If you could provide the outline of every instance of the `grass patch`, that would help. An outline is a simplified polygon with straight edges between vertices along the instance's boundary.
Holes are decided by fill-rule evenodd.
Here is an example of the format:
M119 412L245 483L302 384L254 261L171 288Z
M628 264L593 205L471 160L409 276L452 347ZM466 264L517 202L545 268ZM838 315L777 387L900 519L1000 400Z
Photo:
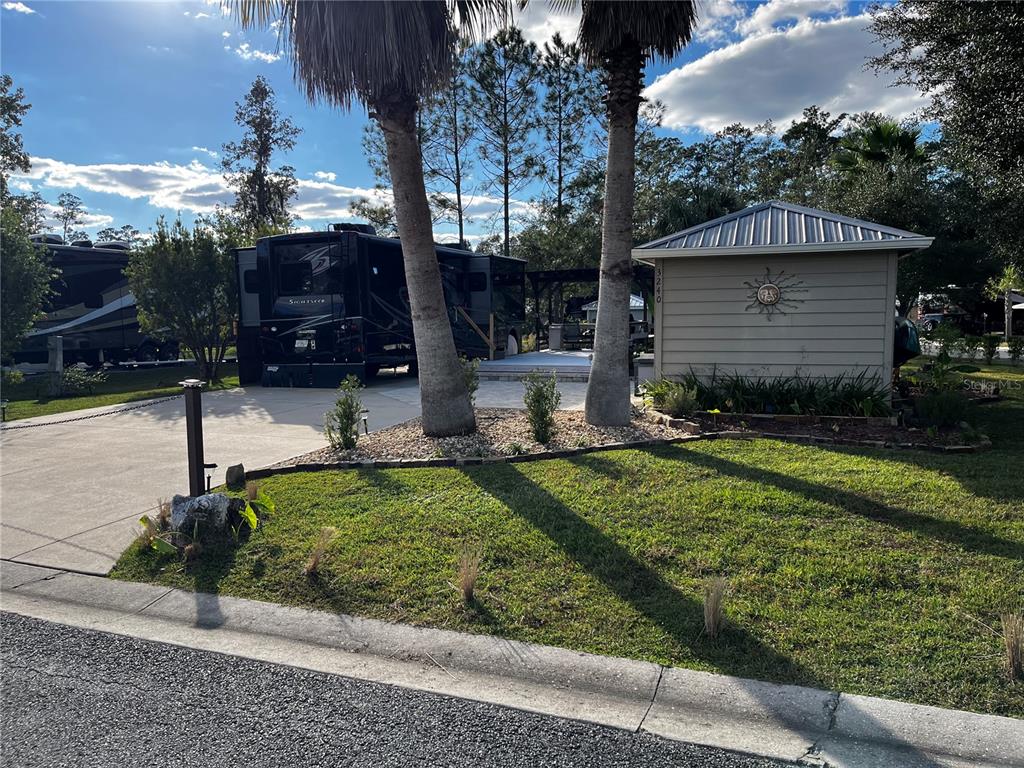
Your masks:
M45 376L26 376L24 381L4 390L3 397L8 400L7 421L124 403L179 394L182 390L178 383L186 378L198 376L194 364L120 370L116 369L108 371L106 381L98 384L92 394L69 397L50 398L46 393L47 383ZM236 363L222 363L219 368L222 378L218 381L203 387L205 391L233 388L239 386Z
M987 629L1024 605L1024 476L1024 374L1003 368L980 374L1018 383L1004 388L1008 401L977 408L978 426L996 441L991 451L967 455L797 445L766 440L702 442L645 451L619 451L527 464L284 475L261 481L261 489L277 502L275 514L237 549L229 542L207 545L201 560L190 565L132 546L112 573L121 578L525 640L694 668L1006 715L1024 716L1024 682L1009 682L1002 638ZM705 588L718 576L729 583L720 635L713 639L705 632ZM481 544L472 602L457 588L467 540ZM325 526L338 529L313 581L305 576L305 566Z

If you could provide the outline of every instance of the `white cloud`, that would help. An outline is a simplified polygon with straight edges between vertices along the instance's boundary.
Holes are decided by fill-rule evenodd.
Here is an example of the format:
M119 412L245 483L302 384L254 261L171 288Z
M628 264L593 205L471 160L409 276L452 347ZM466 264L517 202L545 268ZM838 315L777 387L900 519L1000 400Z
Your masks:
M38 13L33 9L21 2L3 2L3 9L29 15Z
M194 15L193 19L211 18L211 15L204 12L199 12Z
M694 30L694 37L697 41L713 43L725 40L735 25L735 19L743 15L745 11L736 0L709 0L699 6L697 24Z
M222 33L222 37L226 39L231 37L231 32L227 31L223 31Z
M551 39L557 31L566 42L572 42L576 40L580 19L580 10L577 8L567 13L557 13L549 7L548 3L542 0L536 0L528 5L525 9L519 10L517 3L514 12L515 23L521 30L525 38L540 46Z
M336 174L332 172L317 171L313 174L316 179L332 182L336 181Z
M181 212L195 214L211 213L218 205L230 205L233 201L233 195L218 169L194 160L186 165L160 162L146 164L124 163L76 164L49 158L33 157L30 173L12 177L11 184L32 184L35 188L45 190L81 190L115 195L134 200L144 200L158 210L152 214ZM339 184L333 180L298 179L296 195L289 209L309 225L352 219L351 204L358 199L365 198L375 202L392 202L392 191ZM468 214L475 218L493 217L501 211L501 198L480 195L468 198ZM530 213L532 209L528 202L513 200L512 213L517 216ZM98 221L90 226L105 226L108 221Z
M12 180L9 185L11 189L21 192L29 193L33 191L33 186L31 182L26 180Z
M865 67L866 57L873 53L873 39L867 29L870 17L864 14L821 21L806 19L789 28L752 36L708 53L701 58L660 76L645 92L646 97L662 101L666 105L665 126L678 129L698 127L712 132L734 122L755 124L769 118L782 125L800 116L803 108L814 103L831 112L879 111L901 119L926 104L920 94L907 87L892 88L890 77L879 77Z
M190 17L191 16L191 12L189 11L184 11L183 15L186 17Z
M216 160L219 156L218 152L209 149L205 147L199 146L193 146L190 148L194 151L203 153Z
M255 60L261 61L267 63L274 63L280 59L281 55L277 53L271 53L256 49L252 49L249 43L243 43L233 50L241 58L246 61Z
M82 215L78 223L72 228L78 230L96 230L110 225L115 221L112 215L89 213L87 209ZM57 220L56 215L60 209L54 204L48 203L42 208L46 227L50 230L60 233L63 225Z
M801 21L816 14L832 14L842 11L846 6L845 0L772 0L757 7L750 16L738 22L736 26L737 31L744 36L771 33L781 21Z
M146 47L150 52L155 53L167 53L171 52L172 48L165 46L161 46L147 45Z

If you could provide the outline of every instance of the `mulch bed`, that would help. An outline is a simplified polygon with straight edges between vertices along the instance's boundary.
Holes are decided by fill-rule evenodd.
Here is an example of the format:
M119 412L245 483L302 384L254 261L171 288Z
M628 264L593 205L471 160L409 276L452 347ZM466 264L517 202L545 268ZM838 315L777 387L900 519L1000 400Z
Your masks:
M376 460L410 460L502 456L511 456L576 449L608 444L671 439L689 435L688 431L656 423L639 410L635 410L631 426L625 427L597 427L587 424L582 411L557 411L555 415L555 436L547 446L534 442L525 411L518 409L482 408L476 410L478 431L472 435L430 439L422 434L420 419L416 418L366 435L360 435L355 449L337 451L327 447L282 462L274 467Z

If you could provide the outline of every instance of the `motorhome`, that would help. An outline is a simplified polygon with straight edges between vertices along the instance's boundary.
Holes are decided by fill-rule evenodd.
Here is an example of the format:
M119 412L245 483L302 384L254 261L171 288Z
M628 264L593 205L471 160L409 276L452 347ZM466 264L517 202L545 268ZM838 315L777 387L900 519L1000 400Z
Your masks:
M47 361L49 338L56 336L63 337L64 363L84 362L91 365L127 360L146 361L178 358L178 343L144 334L140 329L135 298L129 289L124 270L128 263L128 244L118 241L93 242L86 240L67 244L57 235L33 235L31 239L37 247L47 249L49 261L55 275L42 318L34 324L14 357L17 362L40 363Z
M263 237L253 247L236 250L239 293L239 324L237 342L240 378L243 383L260 382L266 386L336 387L349 373L367 380L381 369L406 366L415 374L416 351L400 240L380 237L368 225L336 225L332 230ZM518 353L525 321L525 261L438 245L436 249L447 310L457 351L468 358L500 358Z

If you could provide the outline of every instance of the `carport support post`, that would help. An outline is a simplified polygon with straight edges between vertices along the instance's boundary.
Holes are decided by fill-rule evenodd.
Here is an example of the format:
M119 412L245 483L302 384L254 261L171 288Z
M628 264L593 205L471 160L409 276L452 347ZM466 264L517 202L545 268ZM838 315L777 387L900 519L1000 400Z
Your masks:
M59 397L62 393L63 359L63 336L51 336L47 339L48 355L48 394L52 397Z
M202 415L201 396L203 381L195 379L188 379L179 383L184 387L189 484L189 494L194 497L205 494L204 469L204 453L202 427Z

